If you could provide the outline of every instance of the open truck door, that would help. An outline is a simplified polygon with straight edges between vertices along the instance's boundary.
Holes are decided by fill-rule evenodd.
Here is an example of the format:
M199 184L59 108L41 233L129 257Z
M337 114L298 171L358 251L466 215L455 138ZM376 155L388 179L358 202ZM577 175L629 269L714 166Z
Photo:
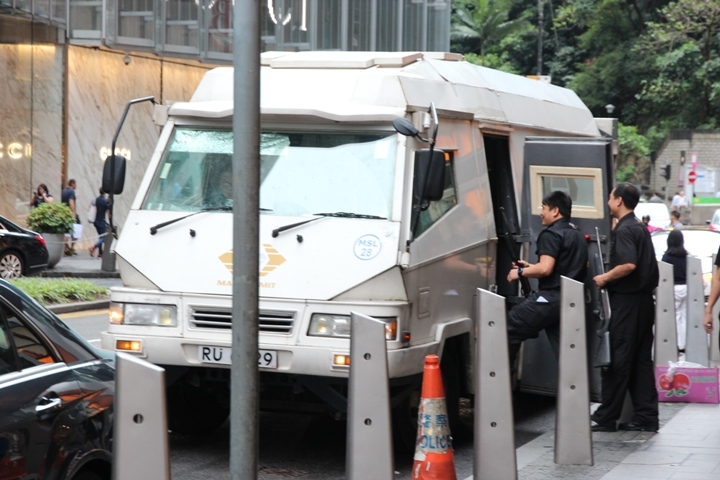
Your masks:
M557 190L565 191L572 199L572 221L588 238L589 259L592 260L597 251L595 228L598 228L604 255L607 259L611 219L607 203L608 196L614 184L612 142L610 138L583 138L527 137L524 148L524 168L521 213L523 230L529 234L529 260L532 264L538 261L536 253L536 240L543 227L539 216L542 199L547 193ZM521 390L536 393L555 394L557 390L558 372L557 359L544 332L541 332L540 338L524 342L519 378ZM599 338L596 333L600 327L599 292L592 281L595 271L590 260L585 286L585 305L588 342L589 366L598 344ZM590 368L591 397L600 398L600 369ZM537 282L533 279L533 288L537 288Z

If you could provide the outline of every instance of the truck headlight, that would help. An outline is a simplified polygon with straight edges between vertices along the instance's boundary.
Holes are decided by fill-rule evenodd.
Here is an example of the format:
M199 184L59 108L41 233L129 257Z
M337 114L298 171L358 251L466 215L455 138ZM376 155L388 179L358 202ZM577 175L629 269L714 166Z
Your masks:
M110 302L110 323L114 324L135 325L152 325L173 327L177 326L177 307L173 305L154 305Z
M346 338L350 338L351 324L351 315L346 315L326 314L316 313L311 316L310 326L308 332L309 336L339 337ZM381 317L383 318L373 317L385 322L386 335L385 333L386 340L395 340L397 337L397 319L393 317Z

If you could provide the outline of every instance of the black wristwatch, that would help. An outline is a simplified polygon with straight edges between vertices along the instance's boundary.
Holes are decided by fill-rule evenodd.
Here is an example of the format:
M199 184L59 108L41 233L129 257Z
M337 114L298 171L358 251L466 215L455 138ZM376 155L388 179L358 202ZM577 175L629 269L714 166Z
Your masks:
M523 267L519 267L517 271L518 275L518 277L522 277L523 275Z

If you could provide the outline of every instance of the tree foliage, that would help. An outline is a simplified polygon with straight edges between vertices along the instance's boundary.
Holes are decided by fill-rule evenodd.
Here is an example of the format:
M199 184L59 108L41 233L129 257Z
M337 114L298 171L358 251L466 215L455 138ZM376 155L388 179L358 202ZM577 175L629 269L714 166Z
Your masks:
M542 33L543 43L542 56L543 74L552 75L552 83L573 89L596 116L607 116L605 105L615 105L614 115L628 128L634 126L636 130L621 129L621 135L633 140L632 145L642 144L646 146L618 160L627 162L646 157L659 146L670 129L695 129L720 128L720 0L542 0L541 33L537 27L539 18L538 0L453 0L452 49L488 66L523 75L536 74L538 36ZM624 175L637 178L644 171L642 161ZM516 28L489 28L512 24Z

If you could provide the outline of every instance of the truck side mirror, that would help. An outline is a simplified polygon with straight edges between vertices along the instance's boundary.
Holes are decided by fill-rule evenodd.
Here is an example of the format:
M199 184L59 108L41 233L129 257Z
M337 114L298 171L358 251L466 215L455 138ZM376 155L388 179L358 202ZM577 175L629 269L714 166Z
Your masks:
M399 117L393 120L393 126L395 130L399 133L404 136L415 137L419 135L419 131L414 125L414 124L405 118Z
M419 203L423 203L442 199L445 187L445 152L441 150L423 149L415 152L415 183L416 191L419 195Z
M124 184L126 171L126 161L125 157L118 155L110 155L106 157L103 170L102 188L105 193L121 194L124 188ZM114 184L113 186L112 169L113 162L114 164Z

